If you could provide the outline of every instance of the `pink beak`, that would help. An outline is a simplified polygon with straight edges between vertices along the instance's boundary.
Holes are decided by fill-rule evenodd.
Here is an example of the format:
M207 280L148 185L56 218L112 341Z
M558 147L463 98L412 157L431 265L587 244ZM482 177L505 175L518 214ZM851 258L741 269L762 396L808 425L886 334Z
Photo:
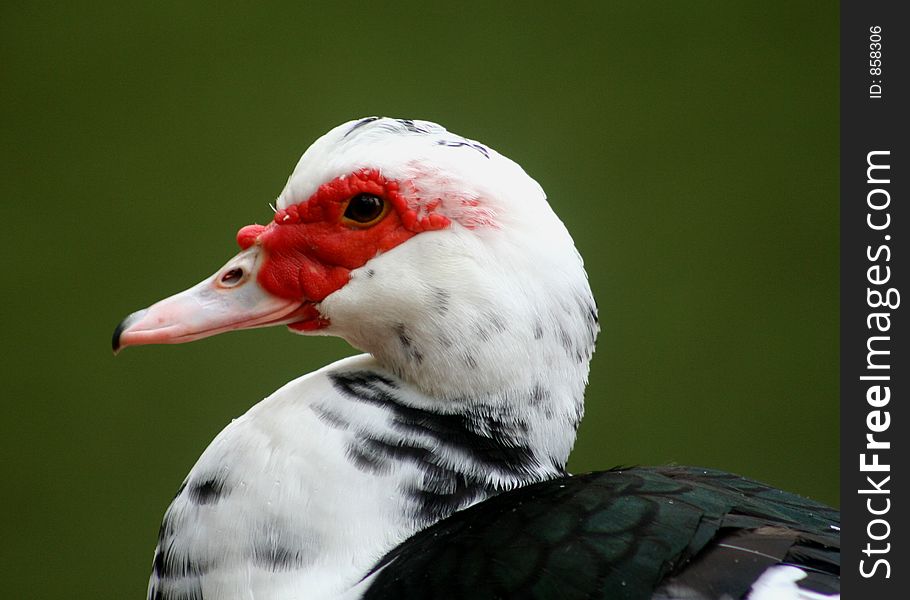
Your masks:
M253 245L238 254L216 273L191 288L160 301L150 307L133 313L124 319L114 331L112 345L115 353L128 346L188 342L233 330L292 323L301 319L302 314L312 314L313 306L303 301L278 297L264 290L257 282L257 274L262 262L263 252L259 246Z

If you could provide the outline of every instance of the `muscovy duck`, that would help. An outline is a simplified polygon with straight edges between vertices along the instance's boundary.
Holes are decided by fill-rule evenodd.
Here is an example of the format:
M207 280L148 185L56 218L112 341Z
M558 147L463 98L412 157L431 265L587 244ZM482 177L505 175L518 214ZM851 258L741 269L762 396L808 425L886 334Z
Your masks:
M598 328L597 312L581 259L566 228L550 208L542 188L515 163L488 147L425 121L371 117L341 124L316 141L303 155L280 195L271 223L242 227L236 237L242 251L209 278L126 318L115 330L112 347L185 342L236 329L282 325L299 334L340 336L367 354L344 359L290 382L228 425L203 453L177 492L161 523L148 591L150 600L356 598L750 598L754 600L837 597L839 566L839 514L820 504L728 473L683 467L634 468L571 476L564 470L583 412L583 397Z

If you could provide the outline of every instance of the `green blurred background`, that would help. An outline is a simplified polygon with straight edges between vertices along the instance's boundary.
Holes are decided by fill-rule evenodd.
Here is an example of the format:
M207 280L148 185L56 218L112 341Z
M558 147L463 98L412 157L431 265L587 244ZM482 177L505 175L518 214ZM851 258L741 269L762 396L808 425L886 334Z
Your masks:
M161 516L182 478L214 435L233 418L288 380L353 351L339 340L298 338L276 329L236 333L187 345L138 348L112 358L109 335L122 316L205 277L234 253L237 227L264 219L299 155L316 137L342 121L371 114L432 119L463 135L481 140L516 160L543 185L580 247L601 309L603 329L593 365L586 415L570 467L579 471L631 464L692 463L735 471L835 504L838 500L838 3L799 2L616 2L574 5L461 3L440 9L423 2L373 4L97 2L5 2L0 9L0 185L3 232L2 482L4 598L142 598Z

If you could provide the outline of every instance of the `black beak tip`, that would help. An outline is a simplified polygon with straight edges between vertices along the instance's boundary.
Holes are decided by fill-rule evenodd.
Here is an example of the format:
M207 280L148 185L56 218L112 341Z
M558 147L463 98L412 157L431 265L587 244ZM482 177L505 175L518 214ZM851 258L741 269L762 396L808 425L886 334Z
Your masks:
M112 349L114 354L117 354L121 348L120 338L122 333L125 328L126 318L118 324L113 333L112 340Z

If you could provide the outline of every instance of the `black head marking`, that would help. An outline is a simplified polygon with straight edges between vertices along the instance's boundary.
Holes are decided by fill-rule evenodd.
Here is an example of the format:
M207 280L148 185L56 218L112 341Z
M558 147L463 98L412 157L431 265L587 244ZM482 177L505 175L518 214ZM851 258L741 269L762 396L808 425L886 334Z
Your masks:
M375 121L380 119L380 117L372 116L360 120L353 125L343 136L346 137L361 127L367 124Z
M489 151L486 147L479 143L462 138L461 140L441 139L437 141L437 145L445 146L455 148L467 148L472 149L478 152L488 159L490 158Z
M398 119L397 122L404 127L407 131L411 133L422 134L426 134L431 132L431 130L416 124L413 120L409 119Z

